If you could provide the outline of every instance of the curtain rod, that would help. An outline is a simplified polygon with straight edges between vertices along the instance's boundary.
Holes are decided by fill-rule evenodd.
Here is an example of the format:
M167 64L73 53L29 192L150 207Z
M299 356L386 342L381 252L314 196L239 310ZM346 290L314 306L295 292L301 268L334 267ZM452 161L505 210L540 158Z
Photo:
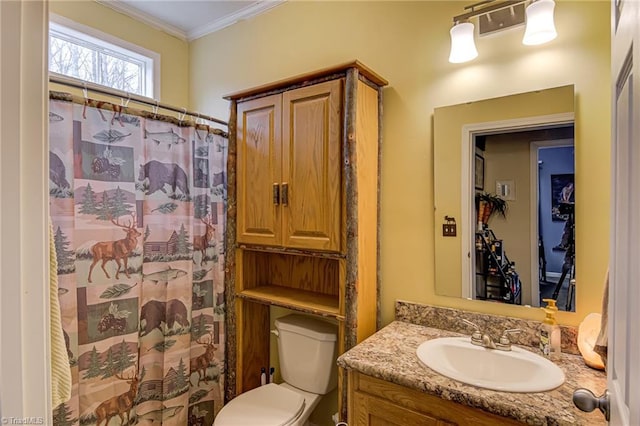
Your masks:
M65 85L106 95L120 98L127 101L131 100L143 104L199 118L222 125L228 126L228 123L219 119L195 112L189 111L184 108L179 108L158 102L148 98L115 89L108 89L92 83L80 83L70 78L49 74L49 81L53 83Z

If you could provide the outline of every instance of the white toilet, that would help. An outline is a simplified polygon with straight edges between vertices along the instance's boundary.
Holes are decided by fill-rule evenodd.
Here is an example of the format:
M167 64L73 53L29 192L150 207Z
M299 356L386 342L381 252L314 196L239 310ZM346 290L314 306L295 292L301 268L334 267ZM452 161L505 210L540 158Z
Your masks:
M279 318L275 322L281 373L284 382L278 385L271 383L241 394L224 406L215 418L214 426L303 426L323 395L334 389L337 384L336 359L337 326L315 318L294 314Z

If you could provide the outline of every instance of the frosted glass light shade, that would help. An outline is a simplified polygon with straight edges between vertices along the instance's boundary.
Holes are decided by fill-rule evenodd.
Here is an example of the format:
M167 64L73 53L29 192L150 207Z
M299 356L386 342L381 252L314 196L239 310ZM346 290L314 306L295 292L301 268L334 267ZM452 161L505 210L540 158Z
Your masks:
M550 41L556 38L557 34L554 22L554 14L555 2L552 0L538 0L530 4L526 9L526 27L523 42L524 45L539 45Z
M472 23L467 22L463 23L460 23L451 28L450 32L451 38L451 48L449 62L454 63L461 63L469 61L477 57L478 53L475 45L474 36L474 27Z

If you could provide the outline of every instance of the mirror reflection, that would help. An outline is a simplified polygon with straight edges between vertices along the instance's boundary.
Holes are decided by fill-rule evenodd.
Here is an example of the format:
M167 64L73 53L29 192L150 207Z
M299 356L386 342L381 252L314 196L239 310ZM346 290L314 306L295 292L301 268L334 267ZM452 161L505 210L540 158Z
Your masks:
M531 286L531 294L538 294L537 303L533 299L529 304L544 307L543 299L552 298L565 310L574 310L575 288L571 279L575 277L574 225L574 173L573 124L561 127L475 136L474 169L474 204L477 218L475 232L475 299L490 300L523 305L523 290ZM532 222L537 223L537 233L532 234Z
M434 118L434 141L436 228L436 290L437 294L525 306L544 306L543 299L556 299L559 309L575 311L575 218L573 213L575 204L573 85L435 109Z

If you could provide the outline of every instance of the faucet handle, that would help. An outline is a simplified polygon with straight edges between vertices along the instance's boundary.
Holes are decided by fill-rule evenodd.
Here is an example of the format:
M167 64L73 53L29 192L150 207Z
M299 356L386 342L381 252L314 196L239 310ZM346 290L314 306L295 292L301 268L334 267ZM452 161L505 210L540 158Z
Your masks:
M498 345L502 348L500 349L509 350L511 349L511 343L512 343L509 338L509 334L516 334L521 332L523 330L519 329L506 329L508 330L504 330L502 335L499 340Z
M472 322L466 319L462 318L461 321L468 325L472 327L477 331L480 332L480 330L479 326Z
M507 329L503 331L503 336L506 337L509 335L507 334L516 334L522 332L522 329L514 328L516 329Z
M471 335L471 342L474 344L478 345L482 345L482 333L479 327L479 326L472 322L463 318L460 320L466 324L474 328L474 332Z

